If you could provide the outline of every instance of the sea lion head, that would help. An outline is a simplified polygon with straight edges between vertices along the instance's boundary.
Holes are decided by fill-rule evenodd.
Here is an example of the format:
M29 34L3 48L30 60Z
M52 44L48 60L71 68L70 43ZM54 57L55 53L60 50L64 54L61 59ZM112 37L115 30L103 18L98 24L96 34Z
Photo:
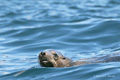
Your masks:
M65 57L58 51L50 49L49 49L42 51L39 55L39 59L38 57L40 65L43 67L68 67L72 61L73 60L68 59L70 58Z

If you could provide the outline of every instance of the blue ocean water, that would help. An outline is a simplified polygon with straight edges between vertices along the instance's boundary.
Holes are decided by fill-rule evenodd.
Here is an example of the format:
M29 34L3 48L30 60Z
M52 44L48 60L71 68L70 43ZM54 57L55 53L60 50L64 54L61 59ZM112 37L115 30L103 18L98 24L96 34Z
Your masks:
M47 68L41 67L38 63L38 54L42 51L46 49L54 49L59 50L63 54L73 60L78 60L84 58L88 58L105 55L114 52L120 52L120 0L20 0L0 0L0 80L120 80L119 74L120 74L120 62L102 63L92 64L75 67L61 68ZM17 76L15 75L20 71L25 71Z

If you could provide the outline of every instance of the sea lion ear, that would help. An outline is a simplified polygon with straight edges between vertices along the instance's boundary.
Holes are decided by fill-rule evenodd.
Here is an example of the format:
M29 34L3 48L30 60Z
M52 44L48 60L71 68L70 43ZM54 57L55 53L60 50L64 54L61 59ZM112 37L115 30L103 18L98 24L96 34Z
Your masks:
M64 56L62 59L66 59Z
M57 50L57 54L61 57L59 58L66 59L66 57L64 57L62 53L58 51Z
M62 59L66 59L66 57L65 57L61 54Z

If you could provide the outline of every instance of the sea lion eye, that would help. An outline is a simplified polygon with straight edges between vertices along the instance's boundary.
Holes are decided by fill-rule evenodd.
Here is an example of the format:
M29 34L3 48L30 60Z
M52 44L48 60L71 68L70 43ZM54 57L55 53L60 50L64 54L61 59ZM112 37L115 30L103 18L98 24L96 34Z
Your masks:
M57 60L58 60L58 55L56 54L52 54L54 55L54 59Z
M52 54L56 57L58 57L58 55L56 54Z

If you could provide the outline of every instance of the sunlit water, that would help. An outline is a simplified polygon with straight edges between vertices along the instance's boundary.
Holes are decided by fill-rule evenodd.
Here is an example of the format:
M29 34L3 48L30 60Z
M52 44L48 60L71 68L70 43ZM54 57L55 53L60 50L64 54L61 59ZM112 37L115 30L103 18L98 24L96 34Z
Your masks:
M66 56L74 60L78 60L82 58L87 58L109 54L112 52L120 52L120 0L20 0L22 1L16 0L0 0L0 80L119 80L120 68L120 63L118 62L105 63L85 65L76 67L62 68L44 68L39 66L38 61L38 55L42 50L49 49L55 49L60 51ZM16 73L24 70L26 71L22 73L16 77Z

